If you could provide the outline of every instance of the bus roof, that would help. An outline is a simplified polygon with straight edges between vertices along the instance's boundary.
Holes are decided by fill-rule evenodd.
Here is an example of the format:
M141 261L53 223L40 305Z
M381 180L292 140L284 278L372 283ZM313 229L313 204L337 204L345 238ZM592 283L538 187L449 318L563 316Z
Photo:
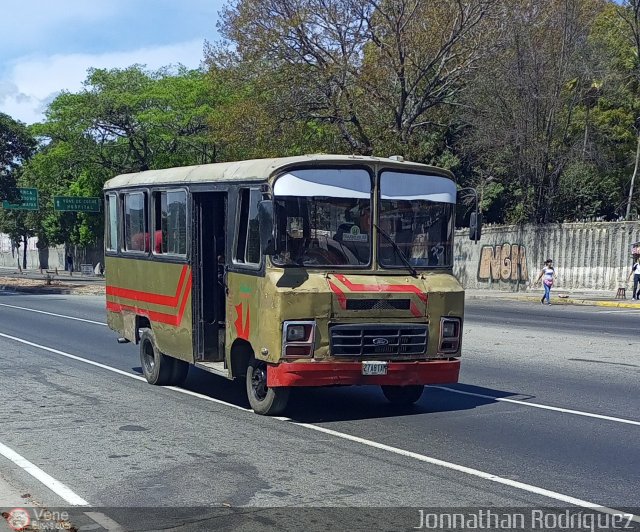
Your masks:
M264 181L278 171L291 166L310 164L361 164L381 166L396 170L428 172L453 179L453 175L446 170L413 162L401 162L395 159L353 155L337 155L316 154L300 156L219 163L151 170L119 175L107 181L104 186L105 190L137 186L168 185L180 185L194 183L241 181Z

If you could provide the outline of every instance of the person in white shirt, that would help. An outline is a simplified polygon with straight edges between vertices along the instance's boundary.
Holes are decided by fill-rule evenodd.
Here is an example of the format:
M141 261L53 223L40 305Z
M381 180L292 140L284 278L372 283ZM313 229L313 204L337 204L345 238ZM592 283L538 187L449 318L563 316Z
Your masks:
M634 256L634 263L632 267L627 280L629 280L633 274L633 293L632 300L636 300L640 299L640 291L639 287L640 281L640 256Z
M541 303L545 305L545 298L548 306L550 303L550 292L555 280L557 277L555 270L553 267L551 259L547 259L544 264L544 265L536 282L536 285L542 278L545 292L541 299Z

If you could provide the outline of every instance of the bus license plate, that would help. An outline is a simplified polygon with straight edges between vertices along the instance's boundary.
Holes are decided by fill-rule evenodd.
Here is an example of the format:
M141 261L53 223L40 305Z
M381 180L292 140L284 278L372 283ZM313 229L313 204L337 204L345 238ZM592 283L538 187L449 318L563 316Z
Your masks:
M387 362L375 361L362 361L362 375L387 375Z

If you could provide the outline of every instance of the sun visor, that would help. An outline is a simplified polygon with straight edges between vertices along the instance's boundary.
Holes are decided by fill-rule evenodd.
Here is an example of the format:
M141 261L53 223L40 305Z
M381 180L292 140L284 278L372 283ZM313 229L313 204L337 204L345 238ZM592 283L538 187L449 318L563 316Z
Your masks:
M329 197L363 199L369 199L371 194L371 180L368 171L357 169L308 169L291 171L279 177L273 187L274 196L284 196Z
M382 173L380 186L382 199L391 200L425 200L443 203L456 203L456 185L454 181L445 177L424 175L385 171Z

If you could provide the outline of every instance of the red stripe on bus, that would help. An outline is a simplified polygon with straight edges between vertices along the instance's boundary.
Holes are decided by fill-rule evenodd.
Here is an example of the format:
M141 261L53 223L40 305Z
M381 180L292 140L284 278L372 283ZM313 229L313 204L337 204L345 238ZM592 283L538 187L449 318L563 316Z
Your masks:
M335 277L350 290L354 292L379 292L402 293L411 293L416 294L426 305L427 301L427 295L418 287L414 285L399 285L377 284L365 284L353 283L347 279L345 275L339 274L335 274Z
M182 322L183 316L186 308L186 304L192 287L192 279L190 275L187 280L186 286L181 304L177 315L173 315L141 308L136 306L128 305L107 301L107 309L114 312L129 311L147 317L153 322L153 321L170 325L177 326Z
M177 316L145 309L138 307L111 302L107 302L107 309L113 312L129 311L149 318L153 322L163 323L174 326L178 326L182 322L183 313L178 314Z
M331 289L336 295L336 297L342 309L346 309L346 307L347 299L345 295L335 284L330 281L328 281L329 286Z
M122 288L110 285L106 287L106 294L111 296L120 297L146 303L172 307L176 307L179 301L179 297L183 287L188 268L187 265L183 265L175 295L171 296L141 291Z

